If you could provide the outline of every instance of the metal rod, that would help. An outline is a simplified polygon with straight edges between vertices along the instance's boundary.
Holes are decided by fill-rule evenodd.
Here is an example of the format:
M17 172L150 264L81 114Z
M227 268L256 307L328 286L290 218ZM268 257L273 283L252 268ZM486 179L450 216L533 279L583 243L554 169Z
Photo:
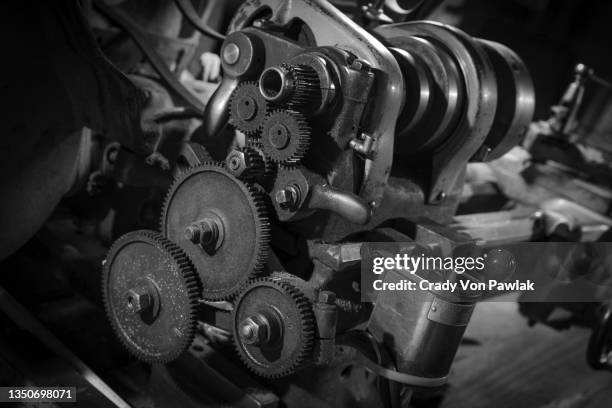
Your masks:
M6 314L14 323L22 329L30 333L36 338L44 344L58 356L65 360L89 383L103 395L118 407L125 408L130 408L131 406L117 394L96 374L82 361L75 355L24 307L7 291L0 285L0 310Z

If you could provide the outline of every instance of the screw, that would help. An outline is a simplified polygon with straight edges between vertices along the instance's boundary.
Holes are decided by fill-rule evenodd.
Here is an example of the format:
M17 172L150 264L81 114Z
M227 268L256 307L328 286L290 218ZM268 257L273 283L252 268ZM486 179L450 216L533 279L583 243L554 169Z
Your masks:
M238 60L240 56L240 49L235 43L229 42L231 43L226 44L223 50L222 57L223 55L223 60L227 63L231 65L235 64Z

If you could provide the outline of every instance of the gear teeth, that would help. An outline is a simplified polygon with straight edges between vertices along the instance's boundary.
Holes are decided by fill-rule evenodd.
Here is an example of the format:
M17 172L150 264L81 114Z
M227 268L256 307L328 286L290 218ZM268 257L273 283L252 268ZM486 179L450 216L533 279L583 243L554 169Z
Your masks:
M104 307L111 326L116 335L124 347L139 360L148 363L167 363L175 360L190 346L194 339L197 326L197 317L199 306L199 299L202 288L199 278L191 261L185 253L175 244L157 232L148 230L127 232L113 243L106 256L101 278L102 294ZM134 241L143 241L164 252L178 268L185 291L181 296L186 296L189 308L186 314L176 318L187 319L187 335L181 338L181 342L171 350L162 355L149 355L132 345L125 337L124 332L113 318L113 311L108 290L108 282L110 275L110 261L124 246Z
M266 119L262 128L262 137L261 137L263 149L267 157L277 163L288 166L293 166L299 163L309 150L310 145L311 129L308 121L304 115L297 111L277 109L267 115ZM282 148L275 147L269 136L269 132L277 125L281 125L286 128L288 135L288 141L286 146Z
M252 135L257 133L261 128L265 119L268 109L268 102L261 94L257 82L251 81L242 82L235 90L230 98L229 110L231 120L235 127L247 135ZM249 103L254 103L254 112L252 118L248 119L241 118L239 114L239 103L242 98L250 98Z
M269 250L270 234L270 213L269 206L266 202L267 196L262 190L255 185L238 179L230 173L222 162L206 162L195 166L191 167L176 177L168 191L164 202L160 224L160 230L167 238L169 229L166 223L173 196L184 180L199 172L208 169L219 172L219 170L233 182L240 185L244 195L244 199L248 200L252 212L255 219L256 230L254 239L255 253L248 269L244 271L244 277L233 288L226 291L218 291L202 289L202 299L209 301L233 300L243 284L253 278L260 275L266 263Z
M290 73L293 79L294 88L290 99L287 105L292 108L299 108L307 106L321 97L320 82L319 78L315 70L311 67L303 64L295 65L291 65L284 63L281 66Z
M259 183L262 184L267 191L268 187L268 184L272 183L277 173L278 169L278 165L266 155L263 148L263 144L258 140L253 139L249 138L247 142L247 147L252 150L256 151L263 159L264 163L264 173L262 178Z
M297 287L285 280L277 278L265 277L256 278L246 283L242 288L238 299L234 307L233 318L233 323L235 329L237 325L237 318L236 314L239 306L244 297L249 295L252 289L261 286L273 287L286 296L291 298L298 316L301 338L301 343L299 349L292 360L282 369L275 371L269 371L250 359L249 354L245 352L238 337L234 332L234 346L242 362L253 372L262 377L270 379L275 379L285 377L294 373L298 370L304 367L313 356L315 337L315 319L311 302Z

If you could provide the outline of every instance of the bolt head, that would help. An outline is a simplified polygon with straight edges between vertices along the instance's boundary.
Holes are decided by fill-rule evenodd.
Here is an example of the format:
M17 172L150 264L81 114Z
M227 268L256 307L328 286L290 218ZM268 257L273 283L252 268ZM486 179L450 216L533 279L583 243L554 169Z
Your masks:
M136 314L136 313L140 313L152 307L153 301L151 294L144 290L135 290L131 289L133 290L129 290L126 296L126 306L129 312Z
M201 238L200 228L196 225L192 224L186 228L185 233L184 235L186 239L194 243L199 243Z
M233 150L228 156L226 160L226 164L229 170L234 176L239 177L247 170L247 166L246 159L244 152L237 150Z
M267 340L267 327L264 322L258 321L252 317L248 317L241 322L239 328L238 332L241 339L245 344L249 344L253 345L264 344Z
M235 43L229 42L231 43L226 44L223 49L222 56L223 60L228 64L232 65L239 61L240 53L240 48Z

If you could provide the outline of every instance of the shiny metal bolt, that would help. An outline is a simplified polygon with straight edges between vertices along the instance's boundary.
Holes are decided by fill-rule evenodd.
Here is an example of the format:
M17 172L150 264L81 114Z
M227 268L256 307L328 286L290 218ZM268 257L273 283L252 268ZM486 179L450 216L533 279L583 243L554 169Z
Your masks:
M228 64L232 65L236 63L239 59L240 55L240 48L234 43L227 43L223 49L222 56L224 61Z
M265 317L261 315L257 315L244 319L239 326L238 331L241 341L246 344L255 345L259 345L267 343L269 339L268 323Z

